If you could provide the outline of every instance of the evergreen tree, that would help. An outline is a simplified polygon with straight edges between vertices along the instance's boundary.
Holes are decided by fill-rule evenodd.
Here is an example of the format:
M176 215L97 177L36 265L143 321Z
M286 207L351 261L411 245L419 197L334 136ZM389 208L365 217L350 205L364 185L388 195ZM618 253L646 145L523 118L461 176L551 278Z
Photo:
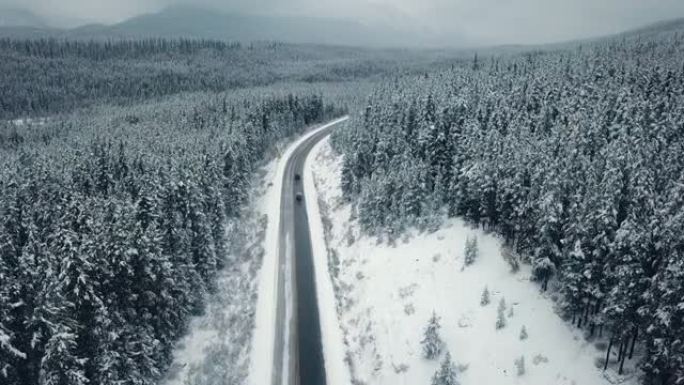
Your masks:
M505 313L506 307L506 303L504 298L501 298L497 310L497 314L496 327L497 329L501 329L505 327L507 323Z
M489 304L490 302L490 294L487 286L485 286L481 296L481 300L480 302L481 306L485 306Z
M520 376L524 375L526 371L525 368L525 363L524 356L521 356L515 360L515 365L517 369L517 375Z
M432 385L458 385L456 368L455 367L451 360L451 356L449 352L447 352L439 368L432 378Z
M467 237L466 244L464 252L464 265L467 266L473 264L479 255L479 250L477 241L477 237Z
M434 311L424 331L424 335L421 343L424 357L431 360L435 359L441 354L443 347L443 343L439 334L439 330L441 327L439 323L439 319Z

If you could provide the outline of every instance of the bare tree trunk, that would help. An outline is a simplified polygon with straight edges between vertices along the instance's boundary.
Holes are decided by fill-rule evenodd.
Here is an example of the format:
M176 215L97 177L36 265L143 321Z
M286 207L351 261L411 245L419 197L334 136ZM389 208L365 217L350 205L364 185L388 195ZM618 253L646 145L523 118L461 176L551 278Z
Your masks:
M580 310L580 313L578 317L577 323L577 327L581 329L582 325L582 313Z
M625 360L627 356L627 347L628 341L627 343L626 341L624 350L625 350L622 355L620 362L618 374L621 375L623 374L623 369Z
M622 338L621 337L620 342L618 354L618 356L617 358L618 362L622 360L623 352L624 343L624 339Z
M609 339L609 344L607 350L604 367L604 371L607 369L609 362L610 355L613 344L613 338L611 337L610 341Z
M586 325L588 322L589 317L589 313L591 306L588 302L585 307L584 318L584 324Z
M635 327L633 336L630 349L629 356L630 361L633 357L634 350L635 348L635 344L638 338L638 334L639 330L638 327Z

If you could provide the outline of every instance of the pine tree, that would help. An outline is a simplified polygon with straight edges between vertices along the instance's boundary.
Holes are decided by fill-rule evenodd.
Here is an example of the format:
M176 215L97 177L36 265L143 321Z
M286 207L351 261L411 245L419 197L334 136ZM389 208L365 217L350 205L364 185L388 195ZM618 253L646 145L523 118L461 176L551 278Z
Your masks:
M477 237L473 236L474 237L467 237L466 244L464 252L464 265L469 266L475 262L479 255L479 250L478 246Z
M523 325L521 329L519 339L522 340L526 340L528 338L528 334L525 326Z
M521 356L515 360L515 365L517 369L517 375L520 376L524 375L526 371L525 368L525 363L524 356Z
M41 363L40 374L40 384L47 385L84 385L89 383L85 373L84 366L88 359L76 356L77 344L77 338L72 329L65 325L59 325L47 343L45 353Z
M438 370L433 376L432 381L432 385L458 385L456 368L451 359L450 352L447 352Z
M496 327L497 329L501 329L505 327L507 323L506 320L505 312L506 308L506 303L504 298L501 298L497 310L497 316Z
M490 302L490 294L487 286L485 286L481 296L481 300L480 302L481 306L485 306L489 304Z
M423 356L427 359L434 360L441 354L443 347L443 343L439 334L439 330L441 327L439 323L439 319L434 311L424 331L424 336L421 342L423 351Z

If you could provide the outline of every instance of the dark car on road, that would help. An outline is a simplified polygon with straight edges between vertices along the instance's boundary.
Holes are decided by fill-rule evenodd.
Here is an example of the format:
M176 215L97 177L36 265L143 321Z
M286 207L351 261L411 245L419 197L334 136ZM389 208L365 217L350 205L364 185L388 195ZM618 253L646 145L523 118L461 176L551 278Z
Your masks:
M297 193L295 197L296 201L300 204L303 199L303 197L302 193Z
M294 177L295 181L300 181L301 179L301 175L297 173Z

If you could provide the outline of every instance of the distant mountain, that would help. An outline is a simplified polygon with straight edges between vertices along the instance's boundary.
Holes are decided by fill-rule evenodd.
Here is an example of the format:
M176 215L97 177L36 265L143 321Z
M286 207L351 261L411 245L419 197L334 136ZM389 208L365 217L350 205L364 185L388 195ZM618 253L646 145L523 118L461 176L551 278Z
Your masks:
M141 15L113 25L93 24L71 29L52 28L44 20L28 11L0 11L0 37L25 38L39 38L48 37L78 39L110 39L133 38L196 38L246 42L255 41L277 41L289 43L303 43L373 47L404 47L408 48L465 47L476 48L473 44L458 36L437 35L383 25L372 25L344 19L286 16L269 16L229 13L193 6L186 5L169 7L159 12ZM516 52L534 47L543 48L563 46L580 42L598 41L619 36L643 36L684 30L684 18L656 23L614 35L554 43L537 46L521 45L482 47L476 49L504 50Z
M47 26L47 23L42 18L27 10L7 8L9 9L0 8L0 27L4 28L9 27L18 27L43 28Z
M423 34L405 31L388 27L379 27L342 19L284 16L267 16L223 13L218 11L188 6L174 6L159 12L137 16L117 24L111 25L93 24L67 30L18 27L8 28L0 28L0 36L20 37L24 36L35 37L48 36L62 38L89 39L136 38L160 37L165 38L199 38L246 42L253 41L278 41L292 43L304 43L377 47L423 46L430 45L430 37Z
M659 33L667 33L680 31L684 31L684 18L676 18L678 19L667 20L654 23L647 25L643 27L628 31L627 31L622 34L629 35L641 35Z
M175 6L157 13L142 15L109 27L95 26L87 26L74 31L79 35L99 36L146 37L183 37L204 38L237 41L275 40L294 43L309 43L343 45L382 46L417 45L427 42L419 37L403 31L376 27L342 19L299 17L267 16L222 13L212 10L186 6Z

